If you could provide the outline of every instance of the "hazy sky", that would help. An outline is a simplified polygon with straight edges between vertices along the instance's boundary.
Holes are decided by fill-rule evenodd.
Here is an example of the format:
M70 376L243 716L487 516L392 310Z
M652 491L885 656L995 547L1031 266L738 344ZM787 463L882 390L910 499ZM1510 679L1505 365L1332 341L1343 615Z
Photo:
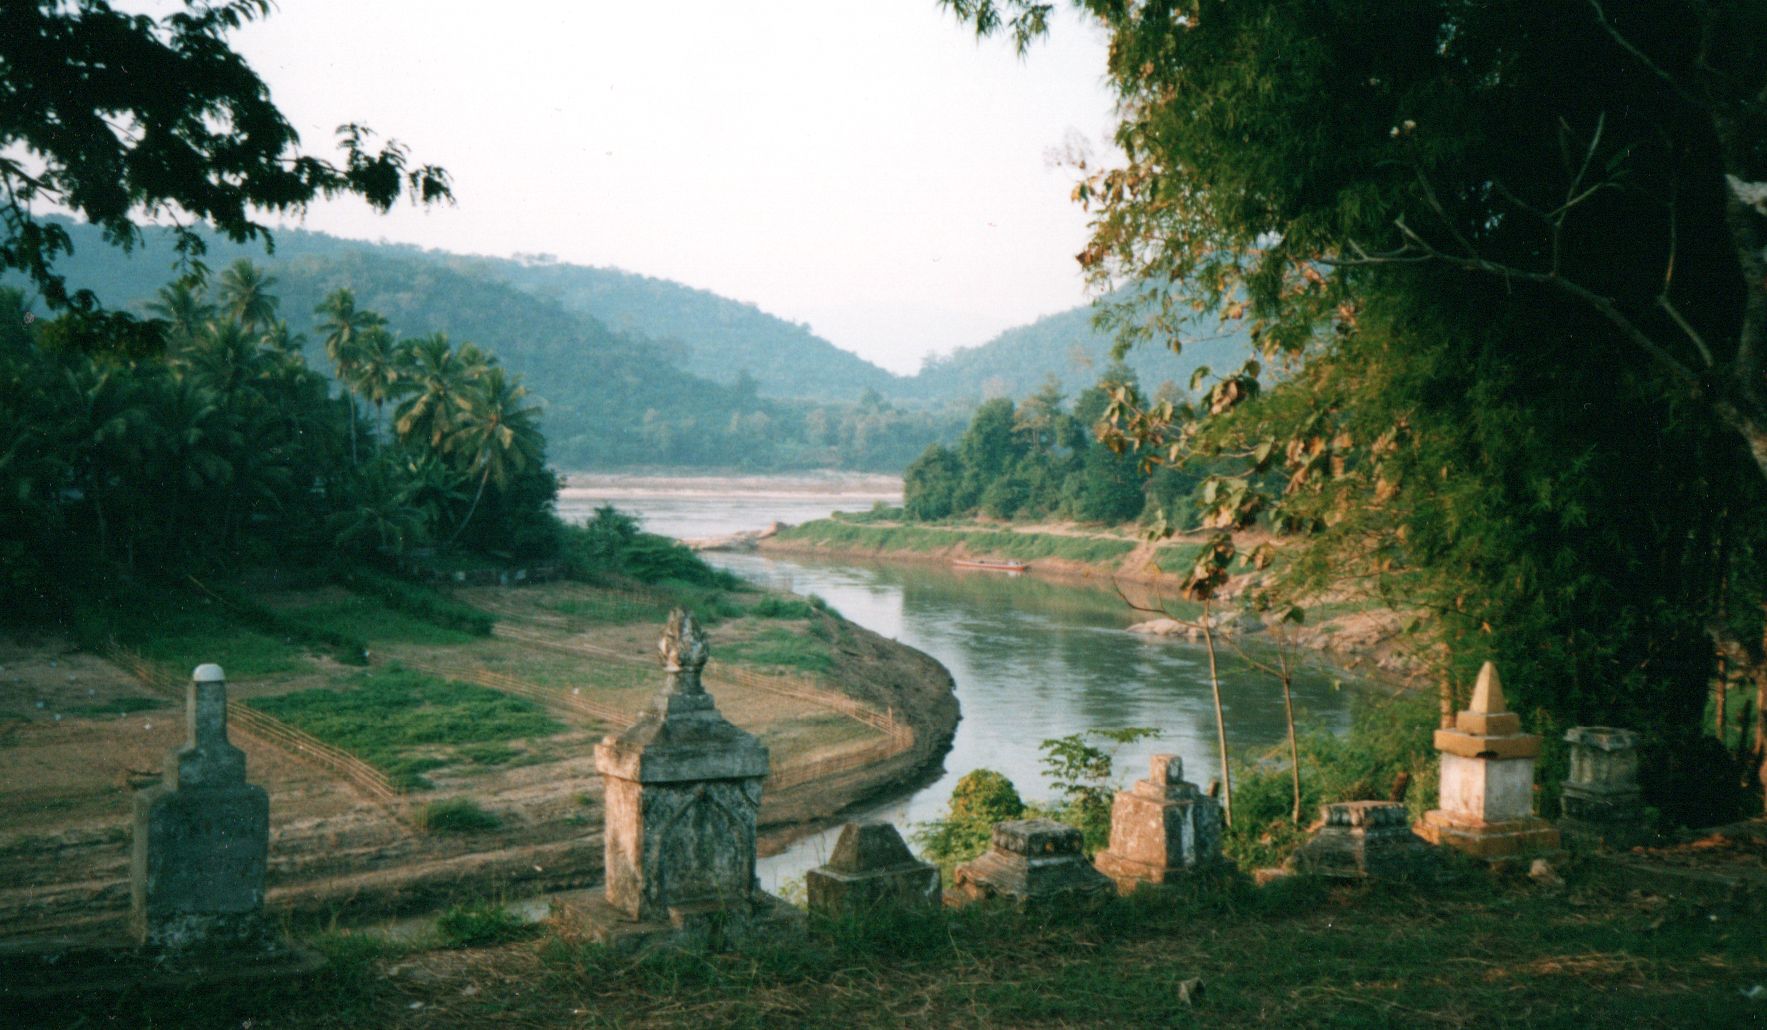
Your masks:
M1074 258L1085 238L1085 216L1068 198L1076 173L1047 159L1074 133L1098 148L1110 125L1102 35L1064 15L1051 38L1021 63L1003 39L978 43L930 0L682 0L670 3L545 0L283 0L277 13L233 37L314 153L329 155L333 128L357 120L406 143L417 160L444 164L455 178L458 207L376 216L357 200L318 205L304 225L334 234L494 255L534 253L672 279L756 304L895 371L912 371L927 352L983 342L999 331L1086 301Z

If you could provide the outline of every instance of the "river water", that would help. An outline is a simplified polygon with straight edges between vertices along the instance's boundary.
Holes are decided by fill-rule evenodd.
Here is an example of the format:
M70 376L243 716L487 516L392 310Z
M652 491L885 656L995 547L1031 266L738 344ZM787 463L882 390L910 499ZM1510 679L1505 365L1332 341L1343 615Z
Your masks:
M1120 748L1114 755L1120 780L1142 777L1152 753L1181 754L1188 779L1203 785L1217 775L1219 759L1205 651L1196 643L1142 638L1125 628L1153 616L1130 609L1108 584L929 565L711 552L707 559L757 583L820 596L852 622L930 654L952 672L963 715L941 777L923 789L879 804L859 817L891 820L902 829L942 816L953 783L965 773L983 766L1006 774L1028 800L1049 798L1039 747L1044 740L1094 730L1151 726L1157 735ZM574 482L559 503L561 517L579 521L601 502L638 514L649 530L679 537L711 536L871 507L872 502L899 503L899 482L826 479L780 481L770 477L751 481L663 479L612 484ZM1225 651L1221 657L1223 707L1230 749L1239 756L1275 748L1285 737L1280 686ZM1341 732L1348 726L1351 691L1324 667L1306 666L1295 676L1294 697L1299 727ZM834 831L809 835L760 863L763 885L775 890L822 862L832 848Z

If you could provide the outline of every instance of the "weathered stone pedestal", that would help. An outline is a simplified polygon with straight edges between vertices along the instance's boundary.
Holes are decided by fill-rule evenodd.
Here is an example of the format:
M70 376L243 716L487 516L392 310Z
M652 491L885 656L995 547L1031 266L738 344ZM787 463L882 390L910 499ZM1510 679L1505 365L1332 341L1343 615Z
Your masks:
M1182 759L1174 755L1156 755L1152 757L1149 777L1116 794L1112 806L1109 848L1095 856L1095 867L1114 882L1121 893L1128 893L1141 883L1172 883L1199 869L1220 865L1223 820L1219 803L1183 779Z
M1409 816L1403 804L1386 801L1371 800L1333 803L1322 806L1323 827L1291 856L1285 866L1290 872L1351 880L1420 879L1436 876L1441 872L1440 854L1411 829Z
M886 823L848 823L843 829L829 862L806 873L806 886L810 911L827 917L842 918L888 909L936 908L941 903L941 878L937 866L914 858L894 826Z
M1003 822L993 826L990 851L954 869L952 899L958 905L993 898L1005 899L1021 906L1034 906L1055 901L1102 897L1113 892L1113 882L1085 861L1080 830L1051 820L1034 819Z
M1439 808L1428 812L1415 831L1428 842L1455 848L1480 859L1495 860L1558 850L1559 832L1549 823L1533 814L1534 765L1540 749L1540 737L1521 732L1520 718L1507 710L1496 668L1488 661L1480 672L1469 708L1458 713L1454 728L1436 730L1434 742L1441 754Z
M666 673L665 687L639 722L621 734L604 739L595 749L596 767L605 779L605 900L587 903L581 910L583 929L594 939L624 948L659 943L716 947L798 914L790 906L759 889L756 877L756 817L769 764L768 751L756 738L725 720L701 685L700 675L709 655L703 633L690 614L676 609L659 645Z
M163 783L135 795L131 882L132 926L139 944L163 950L267 948L271 939L262 916L268 848L268 796L262 788L245 782L245 754L228 742L226 726L226 683L220 666L206 663L196 669L187 696L188 743L168 757Z
M1590 843L1627 849L1651 839L1654 829L1646 812L1638 782L1638 735L1630 730L1605 727L1572 727L1563 738L1570 746L1570 770L1562 787L1560 829L1563 834Z

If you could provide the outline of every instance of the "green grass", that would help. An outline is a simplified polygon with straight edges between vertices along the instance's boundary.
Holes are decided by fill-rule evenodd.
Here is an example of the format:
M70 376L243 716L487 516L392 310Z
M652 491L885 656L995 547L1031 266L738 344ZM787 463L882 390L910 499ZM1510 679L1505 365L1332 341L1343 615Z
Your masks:
M826 643L813 634L807 634L781 627L770 626L762 630L750 639L721 645L718 656L723 659L746 664L787 668L817 674L831 673L835 663Z
M455 906L443 912L436 920L437 935L445 948L469 948L500 944L537 936L542 930L541 926L526 922L500 905L486 902L478 902Z
M379 600L366 597L353 597L346 600L291 609L286 614L293 621L332 633L357 635L372 644L382 642L410 643L424 645L455 645L469 643L478 638L474 635L414 617L391 607Z
M495 830L501 826L501 820L495 815L468 798L455 798L428 803L418 809L415 820L418 828L427 833L436 834L469 834Z
M470 757L460 747L551 735L566 729L535 704L484 687L445 680L394 665L348 676L345 689L319 688L248 701L253 707L282 719L332 745L348 750L408 786L421 786L421 773Z
M419 959L420 976L395 974L413 947L359 936L327 936L313 942L331 962L303 980L171 982L164 989L75 995L8 1020L8 1025L276 1026L507 1025L671 1025L762 1026L1418 1026L1478 1023L1526 1026L1753 1026L1763 1010L1742 993L1767 979L1767 957L1750 913L1648 895L1590 868L1564 867L1568 886L1557 890L1479 873L1439 887L1392 884L1339 887L1300 877L1256 888L1243 877L1200 878L1096 905L1020 912L993 906L809 920L805 932L767 937L711 955L663 949L641 957L623 956L573 935L568 924L518 931L510 914L493 904L468 905L444 914L443 945L480 949L445 960ZM1186 1003L1177 987L1191 977L1203 981L1202 997Z
M827 603L819 597L813 595L806 599L770 594L748 608L746 614L752 617L789 620L810 619L827 610Z
M635 622L660 622L668 616L669 606L666 602L641 600L612 594L591 597L562 599L543 603L542 608L589 622L603 624L627 624Z
M1093 564L1114 564L1135 549L1136 543L1128 539L1014 532L988 529L968 529L916 526L879 526L832 520L818 520L781 532L781 538L840 548L931 553L963 544L969 554L1022 560L1057 559Z
M198 665L211 662L221 664L231 680L235 681L280 675L302 669L307 648L295 640L278 638L227 620L212 606L179 607L175 602L156 606L150 620L144 611L139 617L149 622L136 633L133 617L117 635L153 663L170 667L183 676Z
M64 714L78 716L124 715L167 707L169 702L156 698L136 696L122 696L97 704L76 706L63 709Z

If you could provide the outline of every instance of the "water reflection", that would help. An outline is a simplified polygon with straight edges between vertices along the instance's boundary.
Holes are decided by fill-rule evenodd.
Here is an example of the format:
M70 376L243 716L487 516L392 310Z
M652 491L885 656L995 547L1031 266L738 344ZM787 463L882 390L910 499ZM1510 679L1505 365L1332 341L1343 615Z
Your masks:
M821 596L852 621L933 655L952 672L964 714L942 777L921 792L879 807L871 816L906 824L939 817L955 779L974 768L989 767L1008 775L1027 797L1046 797L1039 746L1044 740L1090 729L1153 726L1158 735L1118 751L1118 769L1130 778L1140 775L1152 753L1175 752L1184 758L1189 778L1204 784L1216 773L1218 754L1205 654L1199 645L1167 640L1148 640L1123 630L1149 616L1132 610L1107 586L949 569L931 564L890 564L733 554L712 556L716 563L754 581ZM1237 754L1272 748L1284 738L1282 699L1277 682L1226 653L1222 659L1223 705L1231 746ZM1293 688L1300 724L1340 732L1347 727L1349 697L1330 674L1315 667L1299 671ZM763 862L763 881L775 887L821 861L833 840L824 834Z

